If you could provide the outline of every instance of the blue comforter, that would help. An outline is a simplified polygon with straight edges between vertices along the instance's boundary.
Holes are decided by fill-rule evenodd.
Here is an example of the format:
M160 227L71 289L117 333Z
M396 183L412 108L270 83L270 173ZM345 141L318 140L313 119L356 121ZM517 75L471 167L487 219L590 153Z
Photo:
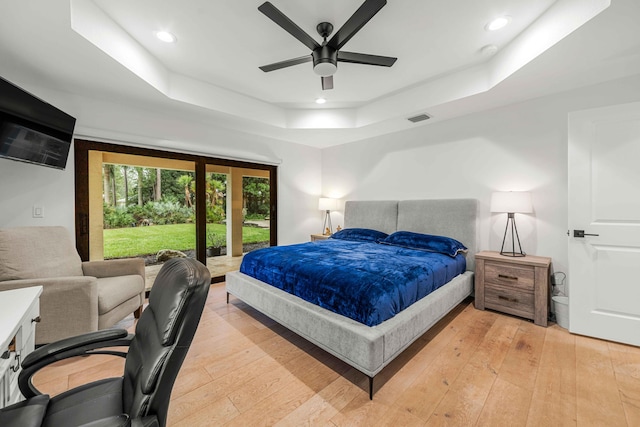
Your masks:
M241 272L315 304L369 326L374 326L392 317L465 271L467 261L462 253L453 258L447 255L373 243L329 239L324 241L266 248L250 252L245 255L240 268Z

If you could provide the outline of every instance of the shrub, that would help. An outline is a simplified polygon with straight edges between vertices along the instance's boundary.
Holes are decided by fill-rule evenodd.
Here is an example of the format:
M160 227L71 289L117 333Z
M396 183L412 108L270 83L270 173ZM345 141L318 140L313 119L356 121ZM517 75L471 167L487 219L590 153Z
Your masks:
M207 223L216 223L220 222L225 218L225 214L224 209L220 206L208 206L207 209Z
M126 208L116 207L109 206L105 204L103 208L104 210L103 220L105 229L116 228L130 227L136 223L134 216L128 212Z
M118 228L142 225L154 225L179 224L193 222L195 215L194 209L183 206L180 202L174 201L162 201L160 202L148 202L144 206L132 205L125 207L115 207L104 204L103 209L104 229Z
M182 205L179 202L161 201L159 202L150 202L145 205L145 209L149 205L151 216L152 223L159 225L172 224L177 224L191 222L193 221L194 213L193 209Z

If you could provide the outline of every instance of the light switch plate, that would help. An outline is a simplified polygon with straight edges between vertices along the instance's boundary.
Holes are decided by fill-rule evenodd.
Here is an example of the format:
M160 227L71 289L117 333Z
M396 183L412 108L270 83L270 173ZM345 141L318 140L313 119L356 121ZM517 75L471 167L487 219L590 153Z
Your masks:
M34 205L33 207L32 216L34 218L44 218L44 210L43 206L38 205Z

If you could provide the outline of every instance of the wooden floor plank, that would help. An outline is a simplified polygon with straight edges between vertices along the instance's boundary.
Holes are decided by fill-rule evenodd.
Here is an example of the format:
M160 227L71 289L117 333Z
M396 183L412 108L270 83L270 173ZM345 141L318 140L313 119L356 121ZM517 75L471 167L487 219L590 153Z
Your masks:
M528 408L531 401L532 395L532 391L513 384L498 377L494 383L489 396L485 403L478 420L475 425L482 426L508 426L512 427L525 426L527 422L529 412ZM538 424L538 426L549 425L551 424Z
M535 384L546 331L547 329L526 321L519 322L519 328L514 338L510 349L506 356L500 371L500 378L522 388L532 390Z
M450 386L455 380L468 362L497 318L496 316L482 316L478 310L473 310L467 327L460 330L438 355L429 366L429 368L418 375L408 389L401 394L397 402L400 407L426 422L448 391Z
M509 317L496 315L494 322L459 375L451 384L447 392L428 420L427 426L450 425L474 425L480 414L495 381L501 366L510 348L521 321Z
M220 426L234 419L239 415L238 411L228 398L224 397L219 399L207 402L207 405L203 406L200 410L186 414L182 417L178 417L175 413L170 412L168 417L167 424L171 426L179 427L210 426Z
M347 372L337 378L274 425L279 426L325 425L333 425L330 420L335 416L348 404L354 399L363 393L352 385L357 379L361 377L360 373L352 368Z
M640 426L640 354L637 348L628 345L613 343L608 344L616 380L617 381L621 399L628 425L632 426Z
M576 363L575 336L568 334L566 330L552 324L546 331L539 367L530 407L527 425L531 427L554 425L574 426L577 422L576 417Z
M626 416L620 398L618 386L611 361L608 343L600 340L576 335L576 369L577 373L576 384L577 414L577 426L615 426L626 425Z
M437 425L518 426L595 425L640 426L640 348L572 335L556 325L544 328L518 318L476 309L468 300L420 338L376 377L374 401L369 400L367 377L338 359L289 331L237 299L227 303L223 284L212 285L200 326L174 386L169 409L168 426L257 425L299 426L405 426ZM114 374L119 369L111 356L94 356L59 362L38 374L35 383L48 387L55 394L75 384L103 373ZM121 325L133 331L134 321L132 316Z

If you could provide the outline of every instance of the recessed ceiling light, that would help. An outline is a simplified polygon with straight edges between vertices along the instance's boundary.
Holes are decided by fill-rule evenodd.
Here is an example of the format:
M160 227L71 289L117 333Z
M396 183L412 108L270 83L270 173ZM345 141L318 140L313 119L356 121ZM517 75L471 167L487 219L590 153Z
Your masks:
M327 102L325 98L320 97L315 100L315 102L318 104L323 104Z
M157 31L156 33L156 37L160 40L166 43L175 43L177 40L176 36L169 32L165 31Z
M505 27L505 26L509 24L511 20L511 16L502 16L497 18L496 18L489 22L484 28L488 31L495 31Z

